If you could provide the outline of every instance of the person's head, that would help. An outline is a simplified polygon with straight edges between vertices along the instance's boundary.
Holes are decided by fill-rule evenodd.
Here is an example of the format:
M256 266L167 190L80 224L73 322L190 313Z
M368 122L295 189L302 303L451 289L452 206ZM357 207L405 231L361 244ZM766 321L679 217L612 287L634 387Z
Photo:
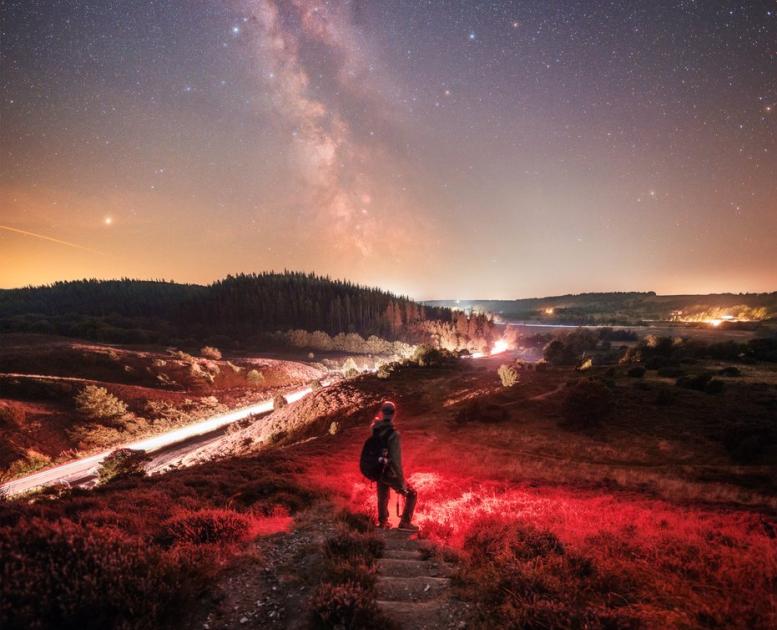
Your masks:
M390 422L394 420L396 413L396 404L390 400L386 400L381 403L378 419L388 421Z

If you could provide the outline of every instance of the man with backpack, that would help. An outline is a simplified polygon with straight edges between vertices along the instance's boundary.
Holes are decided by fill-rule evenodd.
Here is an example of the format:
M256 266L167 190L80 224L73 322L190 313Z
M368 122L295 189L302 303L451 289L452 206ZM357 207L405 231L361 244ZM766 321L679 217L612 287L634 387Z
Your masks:
M368 478L377 482L377 494L379 527L384 528L388 527L389 512L388 507L390 489L405 497L405 505L398 528L404 531L417 532L419 528L411 523L417 499L417 492L407 485L402 467L401 456L400 437L393 424L396 413L396 405L391 401L384 401L381 405L380 411L372 426L372 435L365 443L361 456L360 467L363 474Z

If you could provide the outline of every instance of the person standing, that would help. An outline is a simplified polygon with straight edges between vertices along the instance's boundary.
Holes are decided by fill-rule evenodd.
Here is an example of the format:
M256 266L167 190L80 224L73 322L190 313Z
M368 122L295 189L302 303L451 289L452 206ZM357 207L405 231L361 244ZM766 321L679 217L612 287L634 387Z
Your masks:
M397 408L395 403L387 400L381 404L380 411L372 426L373 435L380 439L388 459L384 463L382 472L377 481L377 496L379 527L388 527L389 510L388 508L390 489L405 497L405 505L398 528L404 531L417 532L419 528L411 522L417 502L417 492L411 487L407 483L402 464L400 436L395 427L395 421Z

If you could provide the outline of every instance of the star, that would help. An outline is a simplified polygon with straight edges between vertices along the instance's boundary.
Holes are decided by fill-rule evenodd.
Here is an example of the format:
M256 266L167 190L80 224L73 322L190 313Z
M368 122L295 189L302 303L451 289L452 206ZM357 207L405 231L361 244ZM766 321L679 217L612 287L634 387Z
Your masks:
M475 41L476 39L476 33L473 31L471 31L468 36L468 39L471 41Z

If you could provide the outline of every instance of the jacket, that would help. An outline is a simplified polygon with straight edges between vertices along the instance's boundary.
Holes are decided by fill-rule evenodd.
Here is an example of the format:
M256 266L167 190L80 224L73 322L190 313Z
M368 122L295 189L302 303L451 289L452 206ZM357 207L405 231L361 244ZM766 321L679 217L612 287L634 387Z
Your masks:
M401 456L400 436L394 427L392 421L383 419L385 420L376 420L373 427L387 444L389 458L390 462L389 466L391 475L395 477L403 487L405 484Z

